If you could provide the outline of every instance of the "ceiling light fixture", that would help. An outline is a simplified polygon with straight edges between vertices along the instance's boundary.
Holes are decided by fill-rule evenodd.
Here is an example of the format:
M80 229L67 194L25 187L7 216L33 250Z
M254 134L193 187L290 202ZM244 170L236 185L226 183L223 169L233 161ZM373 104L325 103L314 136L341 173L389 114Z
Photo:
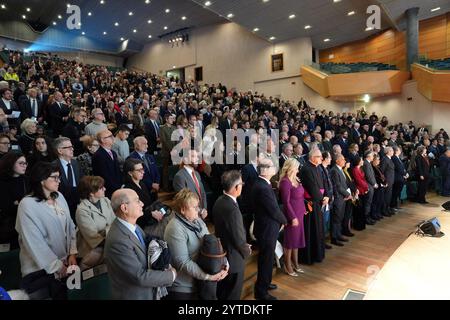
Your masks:
M92 13L90 12L88 12L88 16L92 16Z
M107 32L105 31L104 30L103 35L107 35Z
M341 0L333 0L334 4L335 3L341 2Z
M233 18L234 16L234 14L233 13L229 13L227 16L227 18Z
M129 14L129 16L132 16L133 14L134 13L130 11Z
M26 19L26 15L22 15L22 18L25 19Z
M124 38L122 37L121 36L120 41L124 41Z
M169 28L166 26L164 26L164 30L167 30Z
M181 17L182 20L186 20L187 19L186 16Z
M271 41L276 39L277 38L273 36L268 39L271 40Z
M26 8L26 11L29 12L32 10L30 8Z
M60 15L58 15L58 19L62 19L62 16Z
M263 3L265 3L269 2L269 0L263 0Z
M145 0L145 3L148 4L150 3L150 0Z
M364 30L367 31L371 31L374 29L372 27L368 27Z
M309 25L307 25L303 28L307 30L311 28L311 26Z
M52 23L55 27L57 24L54 20Z
M152 38L152 35L148 35L148 38Z
M114 22L116 23L114 24L116 27L120 25L119 24L118 22Z
M134 28L133 33L137 33L137 29L135 29Z
M85 32L82 32L82 35L85 35Z
M253 32L258 32L260 29L256 27L256 28L253 29Z
M351 16L355 14L355 11L351 11L346 14L349 16Z
M211 1L207 1L203 4L206 6L210 6L211 5Z
M429 11L433 12L437 11L441 9L440 7L437 7L432 9Z
M105 2L106 1L102 0L100 2L100 4L104 4Z
M297 16L295 14L291 14L289 17L289 19L293 19Z
M1 9L6 9L6 7L3 3L1 6Z
M322 41L327 42L332 41L328 38L327 38Z
M170 13L170 9L165 9L165 13Z

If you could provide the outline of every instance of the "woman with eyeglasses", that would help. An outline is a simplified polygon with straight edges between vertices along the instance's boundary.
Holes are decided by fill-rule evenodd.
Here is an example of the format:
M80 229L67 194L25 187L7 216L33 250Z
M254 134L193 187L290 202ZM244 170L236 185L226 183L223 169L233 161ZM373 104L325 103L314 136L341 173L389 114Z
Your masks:
M25 174L27 167L27 161L22 153L9 152L0 161L0 244L5 244L11 250L18 248L18 235L15 229L16 218L18 205L21 200L29 191L29 185L28 180Z
M77 265L76 257L77 253L75 226L71 218L68 205L62 194L58 190L60 182L60 174L58 165L39 161L34 167L30 176L31 194L20 201L17 214L16 229L19 235L20 255L22 278L22 287L29 295L31 299L67 299L67 288L64 280L68 275L68 266Z
M77 157L77 160L80 166L80 170L84 173L82 174L86 176L88 175L92 175L92 157L96 152L99 149L100 145L98 141L93 137L92 136L88 136L83 142L84 149L87 151Z
M152 235L157 227L158 223L163 222L164 215L159 211L151 210L152 202L153 204L152 198L146 186L143 181L144 173L145 172L143 162L140 160L132 158L128 158L125 162L123 168L125 185L124 183L124 188L132 189L138 194L139 198L144 204L144 210L143 208L144 215L137 220L137 223L147 234Z
M164 239L167 243L171 253L171 264L177 271L177 277L171 287L168 289L169 293L168 300L195 300L199 299L198 292L197 280L210 281L219 281L225 278L228 274L228 270L223 270L213 275L208 274L202 270L196 262L199 255L203 236L210 233L204 221L199 216L199 198L195 193L188 189L183 189L175 195L173 207L176 213L174 217L169 222L165 230Z
M53 162L56 158L53 152L52 148L48 148L51 144L49 138L45 136L37 136L33 144L32 151L31 155L28 158L29 165L28 166L28 171L31 171L35 163L40 162Z
M77 239L78 257L81 258L80 267L83 270L96 266L102 263L104 258L103 252L105 239L111 225L115 218L114 213L112 209L110 200L105 197L104 179L98 176L85 176L80 180L78 188L81 201L77 208L75 217L78 228L77 233Z

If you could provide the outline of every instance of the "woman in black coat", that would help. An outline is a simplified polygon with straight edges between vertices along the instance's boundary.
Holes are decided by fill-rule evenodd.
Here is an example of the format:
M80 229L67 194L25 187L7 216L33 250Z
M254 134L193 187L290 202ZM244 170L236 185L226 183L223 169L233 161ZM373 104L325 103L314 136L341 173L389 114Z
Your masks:
M28 168L27 172L30 172L35 163L42 162L53 162L56 158L53 151L49 138L44 136L37 136L33 143L32 150L31 154L27 157L28 163Z
M9 152L0 159L0 243L5 244L9 244L11 250L18 248L18 235L15 229L18 205L21 200L29 191L29 185L28 180L25 174L27 167L27 162L23 153Z
M416 202L424 204L429 203L425 199L428 184L430 175L430 165L429 160L427 156L427 150L425 146L419 146L417 150L417 155L415 159L416 165L416 176L418 183L418 188L417 193Z

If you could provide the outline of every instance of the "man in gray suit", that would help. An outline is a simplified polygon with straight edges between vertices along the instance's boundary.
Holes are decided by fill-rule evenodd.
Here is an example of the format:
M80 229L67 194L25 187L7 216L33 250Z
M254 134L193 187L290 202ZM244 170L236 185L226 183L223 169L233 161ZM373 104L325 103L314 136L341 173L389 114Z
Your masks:
M189 150L187 154L183 159L183 168L178 171L175 176L173 182L173 187L176 193L185 188L187 188L198 195L200 201L199 206L202 210L200 214L201 218L205 219L207 215L207 198L204 186L201 180L200 174L195 170L199 162L198 154L196 150Z
M346 164L346 160L342 154L337 154L335 160L336 164L331 168L330 172L331 178L333 185L334 195L333 208L331 216L331 243L337 246L343 246L342 241L347 241L342 235L342 225L344 218L346 205L346 201L351 199L351 191L347 184L345 173L342 171Z
M152 270L148 267L147 247L144 236L143 230L136 224L136 220L143 215L142 209L143 205L136 192L130 189L119 189L113 193L111 202L112 208L117 217L114 221L106 238L105 247L105 258L111 283L112 295L113 299L122 300L154 300L156 296L154 288L161 287L171 286L176 277L176 272L174 268L170 266L170 268L164 271Z
M372 220L377 218L370 215L371 211L371 207L374 193L374 190L378 188L378 187L372 165L371 164L373 160L374 156L373 151L367 150L364 155L364 163L362 169L365 175L366 180L368 185L368 192L365 196L364 203L364 211L366 219L367 224L371 225L376 221Z

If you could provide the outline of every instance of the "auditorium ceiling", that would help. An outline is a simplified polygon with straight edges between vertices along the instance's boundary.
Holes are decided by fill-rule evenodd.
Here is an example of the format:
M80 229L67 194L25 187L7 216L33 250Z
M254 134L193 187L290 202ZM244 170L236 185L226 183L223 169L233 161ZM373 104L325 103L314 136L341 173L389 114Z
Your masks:
M378 32L378 30L366 30L366 22L369 15L365 11L370 4L378 4L381 9L381 30L393 27L400 29L404 27L403 14L406 9L416 6L420 7L420 19L425 19L450 11L450 0L209 0L65 0L0 0L0 21L16 20L42 23L67 32L82 34L93 39L120 44L122 40L130 40L141 46L162 37L170 37L181 31L227 21L235 22L261 38L276 43L299 37L311 37L314 48L322 49L361 39ZM79 30L68 31L66 24L67 16L66 7L69 3L77 5L81 8L81 24Z

